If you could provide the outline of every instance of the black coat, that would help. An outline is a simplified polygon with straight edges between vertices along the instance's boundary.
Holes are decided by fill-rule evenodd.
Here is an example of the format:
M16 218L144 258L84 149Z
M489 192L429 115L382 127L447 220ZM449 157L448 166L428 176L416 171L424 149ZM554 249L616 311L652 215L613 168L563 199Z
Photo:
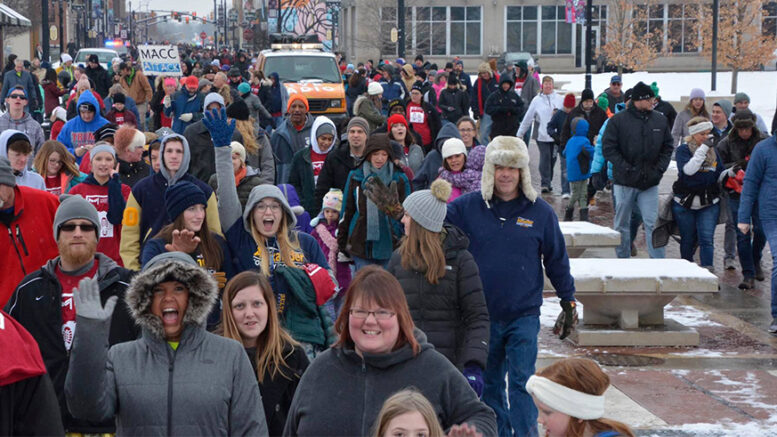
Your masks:
M286 365L282 371L286 377L279 375L272 379L269 371L263 375L263 383L259 383L269 436L281 436L291 404L293 398L302 375L310 363L304 351L299 347L295 347L289 352L290 345L284 351ZM245 348L255 373L257 369L255 348Z
M500 86L495 92L491 93L486 102L485 112L492 117L491 137L493 138L500 135L515 136L519 127L524 111L524 103L520 97L512 87L505 92Z
M321 205L325 194L332 188L336 188L344 190L350 171L357 167L361 160L356 160L350 156L350 147L347 141L343 141L337 148L328 153L317 180L314 193L315 205Z
M94 423L72 417L66 405L64 387L69 365L69 352L66 351L62 335L62 288L53 270L58 260L50 261L39 270L26 276L17 288L6 306L6 311L28 330L38 343L47 371L52 380L59 403L66 432L97 433L110 433L115 432L114 418L100 423ZM118 296L119 300L112 316L108 341L112 345L137 339L140 331L131 317L124 299L125 293L134 272L120 267L107 257L98 253L99 261L98 277L102 305L109 297Z
M562 129L561 134L560 143L563 149L567 142L572 137L571 130L571 121L578 117L584 118L589 124L589 128L587 136L592 145L595 143L595 139L601 127L608 118L606 112L597 105L595 104L590 112L586 113L582 107L582 102L573 108L567 116Z
M36 435L42 436L49 435L64 435L57 398L48 374L43 374L38 376L28 378L9 384L0 386L0 435L5 436Z
M89 79L93 82L94 86L94 90L104 99L108 96L109 88L111 87L112 83L111 79L107 71L103 67L98 65L98 67L93 69L94 68L86 67L86 74Z
M660 112L667 118L670 129L674 126L674 123L677 116L677 112L673 106L669 103L660 99L658 96L658 102L654 108L656 110Z
M446 234L443 245L446 261L445 275L436 285L429 283L423 272L405 270L401 264L401 257L399 251L395 251L386 269L397 278L404 290L415 325L426 334L430 343L460 369L473 364L485 369L490 331L489 317L478 268L471 253L467 249L470 241L463 232L454 226L446 224L443 230Z
M121 183L133 187L135 183L139 182L142 179L152 174L152 167L143 160L137 162L131 163L118 159L119 165L119 175Z
M740 138L736 129L732 129L726 137L717 143L717 150L724 168L727 169L736 165L741 169L746 171L748 161L756 144L766 138L764 134L759 132L754 126L752 135L747 141ZM736 199L740 198L740 194L733 190L725 189L729 196Z
M447 120L455 124L463 115L468 115L469 109L469 98L467 93L457 88L453 90L447 87L441 91L437 104L437 106L442 112L442 116Z
M674 149L671 129L664 115L656 111L639 111L632 105L611 117L602 139L603 157L612 163L613 169L613 180L617 184L644 190L657 185L668 166Z

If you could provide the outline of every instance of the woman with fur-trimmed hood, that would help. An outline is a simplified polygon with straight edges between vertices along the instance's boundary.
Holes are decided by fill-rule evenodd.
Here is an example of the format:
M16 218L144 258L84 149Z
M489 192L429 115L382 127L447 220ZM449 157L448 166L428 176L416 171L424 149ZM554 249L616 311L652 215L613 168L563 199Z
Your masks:
M250 364L239 342L206 332L204 322L218 296L216 284L212 277L189 256L180 252L169 252L157 256L147 263L142 273L135 277L128 288L125 300L135 321L142 329L142 338L108 348L109 322L118 297L109 298L102 304L96 279L86 278L81 281L74 295L78 323L82 324L70 355L71 365L64 386L69 408L75 417L99 421L116 415L117 435L264 435L268 433L259 390Z

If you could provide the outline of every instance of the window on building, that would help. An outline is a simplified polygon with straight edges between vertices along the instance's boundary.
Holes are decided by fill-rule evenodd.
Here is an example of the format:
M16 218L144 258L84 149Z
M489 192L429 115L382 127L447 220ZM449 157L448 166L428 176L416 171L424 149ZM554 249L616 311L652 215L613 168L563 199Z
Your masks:
M519 52L523 51L537 54L537 27L538 6L508 6L506 13L506 51L511 52Z
M697 53L699 49L699 39L698 18L699 12L698 5L684 4L668 4L667 21L667 40L670 44L669 50L673 53Z
M409 48L409 52L427 55L479 55L481 51L481 10L480 6L470 7L415 7L415 16L412 20L412 25L415 30L414 40L415 44L413 51Z
M535 54L572 54L572 40L573 24L566 22L565 7L553 6L508 6L506 13L506 45L507 51L523 51ZM540 39L538 40L538 29Z
M451 55L480 55L481 14L480 7L450 7L450 44L449 51Z
M777 36L777 1L772 1L763 3L763 13L764 13L762 25L762 34L774 37Z

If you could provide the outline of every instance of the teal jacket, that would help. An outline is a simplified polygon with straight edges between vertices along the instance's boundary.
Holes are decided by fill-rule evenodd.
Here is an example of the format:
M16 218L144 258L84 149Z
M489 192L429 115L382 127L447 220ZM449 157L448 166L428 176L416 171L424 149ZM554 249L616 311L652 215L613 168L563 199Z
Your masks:
M283 326L296 341L309 343L327 348L336 341L333 329L333 323L329 314L322 306L317 306L315 289L305 270L286 266L277 266L274 271L276 281L286 282L288 299L292 301L285 305L286 309L282 316Z

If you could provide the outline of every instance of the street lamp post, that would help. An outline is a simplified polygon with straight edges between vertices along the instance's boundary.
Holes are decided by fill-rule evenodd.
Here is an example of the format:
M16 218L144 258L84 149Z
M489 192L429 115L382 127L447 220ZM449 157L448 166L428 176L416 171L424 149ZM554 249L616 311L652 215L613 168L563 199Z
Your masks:
M41 21L42 57L41 61L49 61L49 46L50 42L49 23L49 10L48 6L49 0L41 0L41 7L42 19Z
M58 4L59 10L58 8L59 18L59 34L60 56L60 60L62 53L65 53L65 48L66 44L65 39L65 35L63 31L63 4L66 0L59 0Z

